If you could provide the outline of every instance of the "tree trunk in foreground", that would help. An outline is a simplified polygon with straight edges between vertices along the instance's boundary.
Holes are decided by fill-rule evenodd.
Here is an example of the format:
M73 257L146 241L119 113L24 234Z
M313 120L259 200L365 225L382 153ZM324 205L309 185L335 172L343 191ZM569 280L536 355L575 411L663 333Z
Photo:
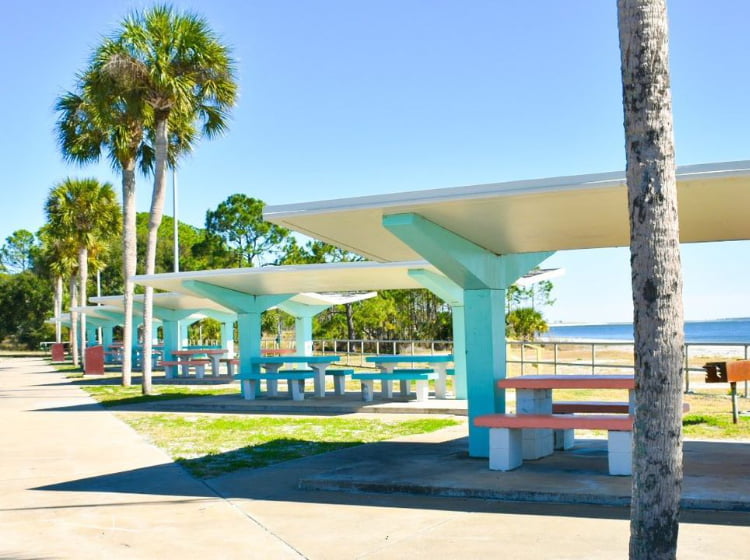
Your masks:
M148 237L146 255L146 275L155 274L155 267L158 232L162 219L166 187L166 174L168 142L168 129L167 125L168 113L156 116L155 135L155 160L154 183L148 228ZM144 339L142 360L143 382L143 394L151 394L151 356L153 336L153 287L147 286L145 291L144 304Z
M62 342L62 332L60 320L62 313L63 291L63 278L60 274L55 277L54 300L54 311L56 320L55 325L55 342L59 343Z
M664 559L676 557L682 477L682 434L683 332L682 288L671 98L668 59L668 32L665 0L618 0L618 10L626 144L628 197L631 234L631 269L634 312L636 399L633 452L630 559Z
M134 334L133 329L133 312L134 284L130 278L136 274L137 252L136 219L136 205L135 192L136 180L135 171L136 161L133 159L122 165L123 230L123 265L124 287L124 307L122 375L122 386L130 386L132 382L132 351Z
M88 250L84 247L80 247L78 255L79 276L80 296L80 303L81 307L86 306L87 302L88 261ZM86 316L85 312L81 312L79 318L80 323L81 359L82 365L85 371L86 363L87 331L86 320Z
M79 366L80 360L79 362L78 342L79 338L78 333L78 312L73 310L73 308L78 306L77 291L77 280L75 275L71 275L69 287L70 295L70 342L71 354L74 366Z

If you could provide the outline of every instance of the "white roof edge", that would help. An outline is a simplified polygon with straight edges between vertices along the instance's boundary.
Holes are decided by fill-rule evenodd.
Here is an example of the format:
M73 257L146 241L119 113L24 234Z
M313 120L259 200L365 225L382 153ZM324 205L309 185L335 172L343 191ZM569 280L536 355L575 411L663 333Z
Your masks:
M561 190L601 188L623 185L625 181L625 171L534 179L495 183L401 192L280 205L265 206L263 216L270 221L278 220L298 214L327 213L335 211L393 207L414 204L421 204L462 199L482 198L486 196L536 194ZM677 180L694 180L717 175L729 176L736 175L741 176L750 175L750 160L685 165L676 167Z
M212 277L218 275L229 276L253 274L264 274L303 271L307 272L319 270L329 270L353 268L425 268L434 269L433 265L423 260L416 261L385 262L362 261L329 263L290 265L243 268L215 269L209 270L163 273L159 273L151 275L135 275L130 278L135 282L157 279L194 279L198 280L203 277Z

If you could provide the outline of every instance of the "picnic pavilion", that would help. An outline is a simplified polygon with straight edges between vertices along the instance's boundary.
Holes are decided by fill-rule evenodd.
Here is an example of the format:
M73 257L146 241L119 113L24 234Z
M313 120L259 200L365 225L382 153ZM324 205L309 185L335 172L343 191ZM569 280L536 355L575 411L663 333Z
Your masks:
M505 411L505 393L495 382L506 377L505 294L507 288L558 250L629 246L630 237L625 173L615 172L399 193L265 207L266 220L381 263L425 259L434 269L419 274L434 280L433 292L463 305L464 340L454 340L456 357L462 353L465 360L469 422L469 454L478 457L489 456L488 429L473 426L475 416ZM750 160L677 167L677 179L681 243L750 239L750 220L746 219L750 200Z
M188 329L191 324L206 317L219 321L221 328L220 347L226 349L228 356L234 355L233 326L238 317L236 312L208 298L182 293L154 293L153 317L163 328L163 342L162 349L165 356L169 356L173 351L185 349L188 344ZM338 294L301 293L276 306L295 318L296 347L305 355L312 355L312 317L333 305L349 303L373 297L375 292L342 295ZM124 307L123 296L91 297L91 301L100 305L80 307L75 310L87 314L87 322L93 323L89 329L88 340L95 340L95 329L100 326L107 327L103 332L102 343L107 349L112 343L112 327L124 324ZM142 320L143 294L135 295L134 308L139 313L138 317ZM110 317L110 321L102 322L101 316ZM136 337L134 337L134 351L138 348Z

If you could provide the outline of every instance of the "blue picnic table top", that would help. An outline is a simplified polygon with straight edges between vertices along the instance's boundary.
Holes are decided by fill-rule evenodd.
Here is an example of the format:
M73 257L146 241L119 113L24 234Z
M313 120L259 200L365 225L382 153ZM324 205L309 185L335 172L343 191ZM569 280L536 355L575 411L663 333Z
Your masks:
M315 363L336 362L340 360L340 356L323 355L315 356L287 355L282 356L259 356L250 358L252 363L267 364L300 363Z

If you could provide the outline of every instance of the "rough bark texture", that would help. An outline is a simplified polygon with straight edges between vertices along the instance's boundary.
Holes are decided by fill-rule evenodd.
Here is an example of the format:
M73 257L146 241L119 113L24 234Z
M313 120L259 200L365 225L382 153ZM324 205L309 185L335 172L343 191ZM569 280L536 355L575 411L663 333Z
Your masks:
M62 342L62 331L59 319L62 313L63 291L63 277L58 275L55 279L54 302L54 311L56 320L55 325L55 341L58 343Z
M136 219L136 200L135 196L136 178L135 173L136 161L133 159L123 164L122 171L123 225L123 257L124 297L123 353L122 374L122 386L128 386L132 385L132 368L133 326L133 308L134 286L131 277L136 274L137 252Z
M683 330L682 289L671 99L668 59L668 32L665 0L618 0L618 9L626 140L628 196L631 233L631 262L635 336L636 384L636 406L634 432L630 553L631 558L675 558L676 554L682 475L682 440Z
M166 171L168 143L168 129L167 125L168 113L157 113L157 117L155 137L155 162L154 183L148 228L148 236L146 256L146 274L155 274L156 251L158 236L158 229L162 220L166 186ZM143 380L143 394L151 394L151 359L153 328L153 287L147 286L145 290L144 305L144 337L142 362Z
M79 249L78 259L79 273L80 297L80 302L81 306L85 306L87 302L88 260L88 253L87 248L83 247ZM86 360L85 355L87 344L86 314L82 312L79 316L80 325L81 355L81 361L85 371Z
M70 285L69 289L70 293L70 316L71 320L70 331L70 342L71 354L74 366L79 366L80 360L79 362L78 327L78 313L72 309L78 305L77 292L77 280L74 274L70 279Z

